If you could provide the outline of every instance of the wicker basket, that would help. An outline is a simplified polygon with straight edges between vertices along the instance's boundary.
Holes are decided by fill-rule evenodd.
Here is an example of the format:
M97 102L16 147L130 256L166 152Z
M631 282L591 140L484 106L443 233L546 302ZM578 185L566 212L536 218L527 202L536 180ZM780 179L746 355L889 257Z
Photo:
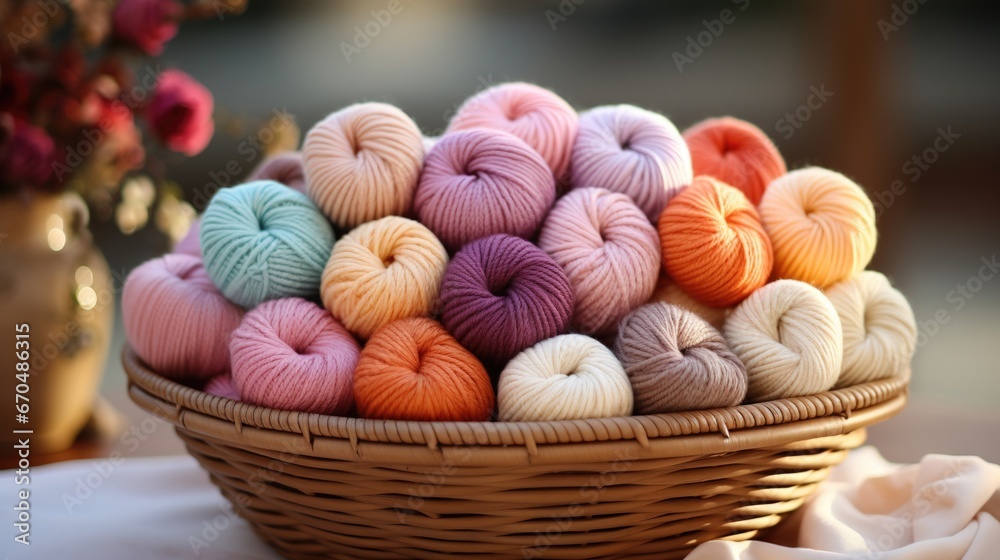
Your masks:
M745 540L772 526L800 506L835 465L866 439L864 427L896 414L905 404L908 375L814 395L722 409L635 417L535 423L435 423L364 420L275 410L212 396L165 379L144 366L128 348L122 357L130 381L129 394L137 404L169 421L214 482L259 535L287 558L436 558L451 554L480 558L678 558L708 539Z

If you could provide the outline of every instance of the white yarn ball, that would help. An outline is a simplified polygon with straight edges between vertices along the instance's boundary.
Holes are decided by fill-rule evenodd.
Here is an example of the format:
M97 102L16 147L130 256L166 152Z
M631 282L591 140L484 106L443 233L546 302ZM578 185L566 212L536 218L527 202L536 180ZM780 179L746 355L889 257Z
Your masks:
M804 282L785 279L767 284L753 293L730 314L724 326L724 335L731 349L745 365L748 377L748 401L757 402L812 394L828 390L834 386L840 373L843 357L843 334L837 312L828 298L816 288Z
M917 329L914 313L905 297L893 287L884 275L875 271L863 271L828 288L825 293L838 313L842 325L844 356L837 387L844 387L901 374L912 357L916 347Z
M611 351L595 339L580 334L567 334L544 340L521 352L510 361L500 375L497 394L498 404L498 420L503 421L552 421L605 417L630 416L633 408L633 395L629 380L621 364Z

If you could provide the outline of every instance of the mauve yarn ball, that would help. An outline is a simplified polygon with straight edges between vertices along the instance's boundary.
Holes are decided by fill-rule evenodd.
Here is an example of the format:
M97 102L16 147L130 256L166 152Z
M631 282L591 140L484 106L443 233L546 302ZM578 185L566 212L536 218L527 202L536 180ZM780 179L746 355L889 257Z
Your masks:
M192 255L201 258L202 256L200 242L199 238L200 234L200 224L201 218L199 217L192 222L187 233L178 241L174 245L172 249L172 253Z
M247 312L241 324L233 333L229 347L232 360L232 379L244 402L278 409L336 415L347 415L353 408L353 377L360 353L360 347L353 337L325 310L314 303L300 298L286 298L266 302Z
M665 273L661 273L649 303L663 302L677 306L692 312L708 322L714 328L721 331L726 318L731 311L732 307L715 307L709 306L697 300L685 292Z
M236 401L241 401L239 393L234 384L230 373L226 372L210 379L203 389L204 392L212 395L227 398Z
M306 190L306 182L303 164L303 155L299 152L284 152L267 157L252 171L246 181L270 180L280 183L305 194Z
M622 363L633 388L637 414L650 414L735 406L745 398L747 390L747 374L742 363L728 347L722 335L706 321L689 311L674 305L661 302L644 305L622 319L614 347L615 354Z
M471 97L459 108L449 124L448 132L478 128L494 129L510 133L524 141L543 158L554 176L562 182L567 179L570 162L570 154L577 131L577 115L575 110L563 99L551 91L533 84L515 82L497 85Z
M417 190L414 205L420 221L433 231L450 251L455 251L467 242L493 234L504 233L527 239L534 236L555 199L556 192L555 181L544 161L533 149L515 136L494 130L477 129L447 134L440 139L427 157Z
M125 334L130 346L143 361L160 374L171 379L188 381L203 380L229 370L228 342L231 333L240 323L242 310L224 298L207 274L199 257L182 254L171 254L144 263L131 272L126 280L122 296L122 311Z
M671 198L692 182L693 175L691 157L687 146L677 128L665 116L630 105L613 105L594 108L581 114L578 134L572 150L571 185L575 187L600 187L629 195L645 213L650 221L655 223L662 209Z
M581 333L601 336L612 334L623 316L649 299L655 287L660 267L660 245L658 233L643 213L626 195L596 188L575 189L558 201L546 219L539 237L538 246L551 256L565 271L573 288L575 304L572 326Z
M441 318L444 325L462 345L484 360L492 363L505 362L522 350L541 340L561 334L569 326L573 309L573 293L568 279L560 266L543 251L529 242L516 237L501 234L480 239L468 244L454 256L445 273L441 289Z

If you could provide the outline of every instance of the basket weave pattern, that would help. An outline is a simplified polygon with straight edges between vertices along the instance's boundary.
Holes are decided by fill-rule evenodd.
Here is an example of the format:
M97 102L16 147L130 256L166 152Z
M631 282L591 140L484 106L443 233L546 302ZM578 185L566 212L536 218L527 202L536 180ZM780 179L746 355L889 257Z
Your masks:
M256 533L287 558L436 558L451 554L481 558L677 558L710 539L745 540L774 525L801 505L848 451L864 443L864 427L896 414L905 404L908 375L814 395L720 409L635 417L553 422L507 423L404 422L345 418L275 410L212 396L168 380L147 369L129 349L123 355L131 399L174 425L189 450Z

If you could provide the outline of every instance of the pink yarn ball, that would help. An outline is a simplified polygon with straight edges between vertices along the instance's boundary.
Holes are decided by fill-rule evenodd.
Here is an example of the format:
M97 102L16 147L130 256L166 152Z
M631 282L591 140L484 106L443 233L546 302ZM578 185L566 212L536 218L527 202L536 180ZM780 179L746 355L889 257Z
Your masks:
M449 125L448 132L476 128L485 128L506 131L522 139L543 157L555 177L561 181L567 178L570 162L570 154L577 131L577 115L575 110L564 100L553 92L532 84L522 83L506 83L488 89L468 99L457 111Z
M242 310L222 296L210 279L199 258L190 255L172 254L146 262L134 270L126 280L122 296L122 310L125 333L130 346L145 363L165 377L184 381L204 380L228 370L230 362L228 348L230 334L240 324Z
M539 154L517 137L503 132L482 129L448 133L440 139L427 157L417 190L414 205L420 221L430 229L449 250L454 251L469 241L495 234L504 233L527 239L534 236L555 198L555 182L551 172Z
M272 180L306 194L306 182L303 164L303 155L299 152L284 152L266 158L250 173L245 182L261 180Z
M358 343L330 314L314 303L300 298L286 298L264 302L246 314L242 323L233 333L229 348L232 359L232 373L234 384L245 402L279 409L345 416L353 408L353 373L358 361L360 350Z
M620 320L633 309L647 302L655 288L660 267L660 243L657 231L627 195L595 188L573 190L558 201L546 219L539 237L538 246L551 256L566 273L574 292L573 326L580 332L600 336L614 333Z
M630 105L615 105L591 109L580 116L579 130L572 152L571 187L599 187L629 195L655 224L660 212L670 199L692 182L693 176L691 156L686 143L677 128L665 116Z
M233 383L231 374L229 372L213 377L204 387L204 392L212 395L226 398L237 401L241 400L238 392Z
M191 255L201 258L202 254L199 240L201 218L197 217L191 224L187 233L178 242L173 245L172 253Z

